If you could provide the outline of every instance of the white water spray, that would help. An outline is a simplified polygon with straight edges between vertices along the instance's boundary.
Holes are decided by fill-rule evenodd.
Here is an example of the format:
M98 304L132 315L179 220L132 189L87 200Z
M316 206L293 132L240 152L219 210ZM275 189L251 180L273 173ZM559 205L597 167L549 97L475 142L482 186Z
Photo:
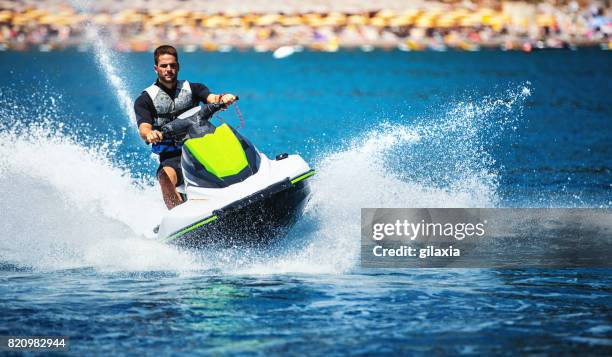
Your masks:
M158 188L150 185L146 179L136 180L130 171L120 168L112 162L115 146L97 137L90 137L79 127L71 127L69 133L63 124L64 120L75 121L65 117L63 99L51 90L37 93L38 105L24 105L20 99L20 92L0 89L0 198L0 225L3 229L0 235L0 262L40 270L50 270L91 267L103 271L192 271L202 268L188 253L181 252L173 247L144 238L143 234L157 224L166 211Z
M499 132L512 125L516 112L521 110L523 99L529 95L525 89L519 93L510 93L498 99L485 99L452 105L448 110L448 118L428 124L378 124L373 129L345 142L342 148L321 153L315 167L318 171L312 182L312 196L300 229L283 241L279 250L254 252L248 249L212 250L197 256L142 237L138 233L157 224L165 211L159 190L144 183L134 183L129 171L120 169L107 158L113 155L98 145L89 145L55 129L60 121L61 98L57 98L49 105L40 106L44 112L26 112L39 107L20 107L0 95L0 118L8 122L22 122L19 118L37 118L53 127L53 132L37 125L0 132L0 181L19 182L19 186L6 185L0 186L0 194L3 198L0 225L4 227L3 238L0 242L0 261L43 270L90 267L103 271L197 271L210 269L228 274L324 273L339 274L358 268L360 241L360 207L492 207L498 203L496 169L479 137L488 137L488 130ZM444 166L449 162L458 163L450 169ZM432 172L428 167L440 167ZM430 180L421 180L427 174Z
M306 218L317 222L307 237L292 237L307 244L301 247L287 246L286 253L273 257L255 257L255 262L238 268L231 267L230 271L248 274L268 274L292 272L309 273L344 273L358 267L360 252L360 208L445 207L473 208L498 206L499 202L497 191L499 179L495 163L487 151L488 140L512 129L521 116L523 101L531 95L528 85L517 90L508 90L502 97L460 102L452 105L442 117L427 124L395 124L383 123L347 142L344 148L332 153L325 153L315 166L317 173L311 182L312 196L307 208Z
M170 246L146 238L141 234L154 226L165 212L158 189L145 183L135 184L130 173L113 165L109 160L109 153L104 146L85 147L64 135L58 136L56 130L49 130L41 126L29 126L26 131L0 133L0 182L18 182L18 185L0 184L0 195L3 199L0 220L3 231L0 243L0 261L40 270L49 270L92 267L104 271L147 271L164 270L187 271L201 268L188 254L181 252Z
M112 88L121 108L124 113L126 118L129 118L128 126L132 128L135 121L135 116L133 110L133 101L129 94L128 85L125 80L118 75L117 70L122 65L117 58L113 50L108 45L99 27L94 23L90 21L85 24L85 33L89 42L93 44L94 55L99 66L107 81ZM71 0L74 6L82 11L87 10L90 1L85 1Z

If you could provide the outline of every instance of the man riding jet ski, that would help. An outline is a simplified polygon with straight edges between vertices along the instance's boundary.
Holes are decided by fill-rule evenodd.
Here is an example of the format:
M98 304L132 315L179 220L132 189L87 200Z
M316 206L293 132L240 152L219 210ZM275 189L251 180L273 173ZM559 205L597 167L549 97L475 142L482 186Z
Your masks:
M185 184L177 188L186 202L171 209L163 218L157 233L158 238L170 243L190 247L198 247L216 243L224 245L264 243L286 231L300 215L309 193L307 179L315 173L299 155L279 154L273 161L261 153L244 137L227 123L216 127L208 120L217 111L227 106L221 102L190 109L171 122L163 126L161 131L164 139L175 140L178 146L182 143L181 166Z

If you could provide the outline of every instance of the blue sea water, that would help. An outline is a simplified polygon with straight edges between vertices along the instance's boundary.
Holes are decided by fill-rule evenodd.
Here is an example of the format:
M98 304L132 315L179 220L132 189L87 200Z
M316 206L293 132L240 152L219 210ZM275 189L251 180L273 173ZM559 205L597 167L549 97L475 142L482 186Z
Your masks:
M139 92L154 80L151 54L0 52L4 80L0 88L0 224L4 228L0 241L0 335L69 335L72 355L149 353L370 355L375 354L457 355L506 354L609 354L612 348L611 269L363 269L359 267L360 207L610 207L612 203L612 59L609 52L587 49L578 51L506 52L383 52L299 53L279 61L267 53L181 53L181 78L205 83L215 92L236 92L246 125L241 131L269 156L282 152L299 153L317 169L305 215L273 251L230 249L197 252L181 251L145 238L142 233L157 224L165 209L153 176L157 163L137 136L129 105ZM232 108L220 116L236 126L241 122Z

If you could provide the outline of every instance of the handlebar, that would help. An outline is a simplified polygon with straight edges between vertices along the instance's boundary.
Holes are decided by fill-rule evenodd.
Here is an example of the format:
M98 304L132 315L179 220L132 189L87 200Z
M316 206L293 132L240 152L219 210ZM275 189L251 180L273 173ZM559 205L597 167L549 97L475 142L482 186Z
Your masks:
M186 119L172 121L163 126L160 130L164 139L178 140L184 137L188 132L192 125L202 125L211 118L213 114L222 109L227 108L227 104L222 102L215 103L209 103L204 105L196 114L191 115L195 117L197 114L197 121ZM235 100L236 101L240 98L236 95Z
M216 103L210 103L203 106L201 111L202 115L202 117L209 119L213 114L221 109L227 108L227 104L222 102L218 102ZM235 101L239 100L239 96L235 96Z
M228 107L226 103L220 102L216 102L218 103L210 103L203 106L200 112L201 118L204 120L209 120L212 116L213 114L222 109L224 109ZM238 96L235 97L235 101L239 100Z

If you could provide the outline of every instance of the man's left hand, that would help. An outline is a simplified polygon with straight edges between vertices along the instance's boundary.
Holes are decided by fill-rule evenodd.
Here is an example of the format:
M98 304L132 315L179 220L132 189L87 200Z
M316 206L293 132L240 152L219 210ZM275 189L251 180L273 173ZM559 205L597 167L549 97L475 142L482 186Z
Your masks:
M226 93L228 94L224 94L220 95L220 101L222 102L228 106L235 102L236 98L233 94L232 94Z

